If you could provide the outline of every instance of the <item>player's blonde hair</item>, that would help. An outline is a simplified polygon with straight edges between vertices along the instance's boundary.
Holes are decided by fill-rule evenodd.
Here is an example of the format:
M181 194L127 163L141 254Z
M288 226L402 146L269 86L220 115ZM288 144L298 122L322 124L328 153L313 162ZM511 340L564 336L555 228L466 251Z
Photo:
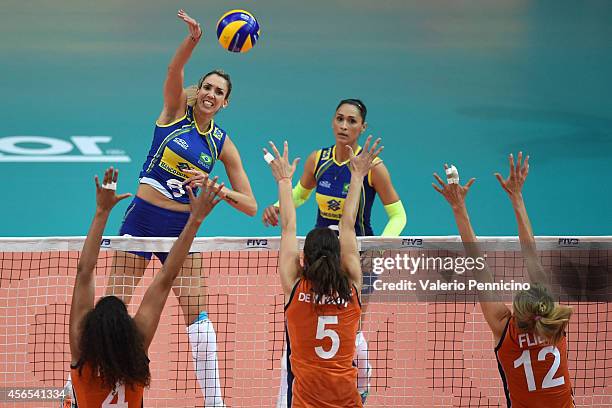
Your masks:
M557 344L565 334L565 330L573 311L570 307L556 304L547 289L543 285L537 284L533 284L529 290L517 292L513 302L513 311L516 323L519 328L528 332L533 332L546 339L553 345Z
M207 73L200 78L197 85L192 85L185 89L187 97L187 105L193 107L196 102L196 94L198 89L200 89L203 83L206 78L212 75L216 75L222 77L227 82L228 90L225 99L229 99L230 93L231 95L232 85L230 75L224 71L220 69L216 69Z

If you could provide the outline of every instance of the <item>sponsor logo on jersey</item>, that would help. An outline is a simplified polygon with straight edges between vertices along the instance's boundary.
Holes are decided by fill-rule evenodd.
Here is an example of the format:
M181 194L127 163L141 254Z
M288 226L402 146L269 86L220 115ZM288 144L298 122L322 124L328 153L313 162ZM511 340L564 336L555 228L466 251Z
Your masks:
M268 240L266 239L250 238L252 239L247 239L246 244L247 248L268 248Z
M201 153L198 160L198 163L204 166L208 169L209 169L213 161L212 157L208 155L205 153Z
M215 128L213 131L213 136L219 140L221 140L223 133L219 128Z
M185 170L196 170L204 172L204 170L199 168L192 163L187 161L183 158L178 155L166 146L164 149L159 165L163 169L169 173L184 180L192 176L183 172Z
M324 149L322 152L321 156L321 160L328 160L330 158L331 150L332 149Z
M100 145L113 141L111 136L71 136L69 140L51 137L39 136L8 136L0 138L0 162L120 162L126 163L131 161L130 157L122 149L102 149Z
M349 186L350 183L344 183L343 188L342 194L345 195L347 195L348 194Z
M330 199L332 200L327 201L328 210L334 211L338 211L341 209L341 205L339 201L334 199Z
M177 167L180 171L191 170L189 163L185 162L179 162L178 164L177 162Z
M319 182L319 186L324 187L322 188L327 188L327 189L331 188L331 184L330 182L326 180L323 180Z
M184 139L176 137L178 138L173 139L174 142L180 146L185 150L187 150L189 147L188 143L184 140Z

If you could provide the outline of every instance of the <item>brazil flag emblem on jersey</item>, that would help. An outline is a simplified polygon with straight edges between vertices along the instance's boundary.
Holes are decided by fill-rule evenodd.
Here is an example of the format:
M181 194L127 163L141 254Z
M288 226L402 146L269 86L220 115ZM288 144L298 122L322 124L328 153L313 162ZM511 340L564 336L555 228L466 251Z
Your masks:
M342 194L345 195L347 195L348 194L349 186L350 183L344 183L343 188Z
M201 153L198 160L198 163L207 167L209 167L212 163L212 157L208 155L205 153Z

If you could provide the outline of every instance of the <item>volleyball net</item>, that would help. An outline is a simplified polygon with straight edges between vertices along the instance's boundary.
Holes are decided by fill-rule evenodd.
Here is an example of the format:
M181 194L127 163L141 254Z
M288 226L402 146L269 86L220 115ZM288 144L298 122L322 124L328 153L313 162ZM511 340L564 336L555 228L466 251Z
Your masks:
M363 333L368 345L368 359L372 369L366 407L506 407L505 397L493 349L493 337L481 313L474 288L470 287L469 269L478 263L466 262L459 237L406 237L402 238L364 238L359 241L369 294L364 297ZM176 280L176 289L191 301L189 288L202 288L201 299L216 330L220 386L227 407L275 407L279 391L281 358L284 346L284 300L278 275L278 237L272 238L199 238L194 241L190 277ZM69 369L68 324L72 291L83 238L0 238L0 407L59 407L57 399L45 399L36 390L56 391L63 388ZM538 237L537 246L542 265L550 273L555 298L575 309L567 332L570 374L577 406L612 407L612 237ZM171 292L149 354L153 382L145 392L145 407L205 407L202 392L195 376L184 310ZM109 237L104 238L96 269L96 296L104 296L110 281L117 289L133 292L128 308L133 315L160 264L154 256L141 278L121 287L111 278L122 272L111 264L128 264L131 259L124 251L168 252L174 239ZM496 296L510 305L513 293L529 280L516 237L482 238L486 261L499 286Z

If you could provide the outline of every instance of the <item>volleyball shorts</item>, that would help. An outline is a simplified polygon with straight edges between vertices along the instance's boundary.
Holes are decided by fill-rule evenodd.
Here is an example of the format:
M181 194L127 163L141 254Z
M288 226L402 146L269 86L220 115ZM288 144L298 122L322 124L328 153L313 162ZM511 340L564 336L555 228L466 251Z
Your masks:
M190 214L189 212L182 212L174 211L158 207L136 196L128 207L125 214L119 233L122 236L126 235L136 237L178 237L186 224ZM128 251L143 258L150 260L152 256L153 252L146 252ZM163 264L168 256L168 252L154 252L155 255Z

